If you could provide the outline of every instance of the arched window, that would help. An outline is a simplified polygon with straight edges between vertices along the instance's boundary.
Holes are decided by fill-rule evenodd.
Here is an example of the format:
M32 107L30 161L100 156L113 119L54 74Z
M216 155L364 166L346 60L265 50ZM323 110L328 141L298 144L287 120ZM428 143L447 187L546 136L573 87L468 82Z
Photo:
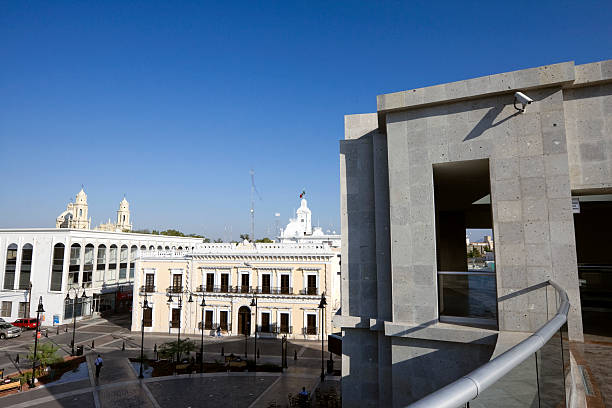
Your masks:
M145 245L141 245L140 250L144 251L145 250L147 249Z
M98 281L102 281L103 279L104 272L106 268L106 260L107 250L105 244L100 244L97 249L96 276L96 280Z
M32 261L32 257L33 249L32 245L28 243L23 246L21 259L19 281L19 289L24 290L29 289L30 284Z
M120 257L120 264L119 275L119 279L125 279L127 276L127 269L128 253L128 249L127 245L123 245L121 246Z
M61 243L57 243L53 248L53 254L50 291L62 291L62 283L64 266L65 246Z
M149 250L155 250L155 248L152 244L150 247L149 245Z
M172 246L172 250L176 250L176 247L174 246Z
M79 209L79 217L82 217L82 209Z
M109 251L109 260L108 279L105 280L113 280L115 279L117 264L117 246L114 244L110 246Z
M179 245L178 250L182 250L183 249L181 245L180 247Z
M84 266L82 286L85 288L91 287L92 283L93 274L94 252L94 244L87 244L85 248L84 259Z
M162 248L163 247L159 246L158 245L157 250L162 250Z
M169 246L165 246L165 250L169 250L170 249Z
M69 270L68 283L69 286L78 286L81 263L80 257L81 251L81 246L76 243L71 245Z
M126 219L126 216L124 215L122 217L124 223Z
M134 278L135 258L136 260L138 248L136 245L132 245L130 249L130 255L129 278L132 279Z
M7 250L5 271L4 282L4 289L14 289L15 281L16 262L18 246L13 243L8 246Z

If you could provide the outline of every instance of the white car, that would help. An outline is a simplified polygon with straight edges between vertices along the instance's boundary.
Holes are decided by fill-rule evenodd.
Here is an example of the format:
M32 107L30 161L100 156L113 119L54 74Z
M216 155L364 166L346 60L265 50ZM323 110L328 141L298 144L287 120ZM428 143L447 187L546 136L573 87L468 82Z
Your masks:
M4 339L9 338L16 337L20 336L21 332L21 329L12 325L9 323L3 322L5 323L0 323L0 339Z

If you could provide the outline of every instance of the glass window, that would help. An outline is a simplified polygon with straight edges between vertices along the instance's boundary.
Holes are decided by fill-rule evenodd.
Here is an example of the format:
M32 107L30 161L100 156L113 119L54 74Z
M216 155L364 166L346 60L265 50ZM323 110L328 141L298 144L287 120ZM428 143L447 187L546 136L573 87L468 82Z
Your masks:
M29 317L28 314L28 302L20 302L19 305L18 317L21 318L25 318Z
M79 281L80 264L80 260L81 246L78 244L74 244L71 246L70 259L69 272L68 281L68 285L73 286L77 286Z
M17 253L18 248L16 244L10 244L7 249L6 261L4 281L4 289L14 289L15 281L15 276Z
M19 289L25 290L29 289L31 273L32 261L32 255L33 249L32 245L28 243L23 246L22 251L21 264L20 268L19 283Z
M88 244L85 248L84 258L83 281L82 285L84 288L91 287L92 283L93 268L94 254L94 248L93 244Z
M61 243L57 243L53 248L52 274L51 275L51 285L50 290L55 291L61 291L63 275L65 246Z
M106 279L107 280L114 280L116 276L117 264L117 254L118 256L117 246L113 244L113 245L110 246L109 251L109 258L108 263L109 261L108 273Z
M1 312L0 312L2 317L11 317L12 311L12 302L10 301L2 301L2 305Z
M130 249L130 262L129 269L130 267L129 274L129 278L131 279L135 278L134 277L135 259L137 258L138 248L137 246L133 245Z

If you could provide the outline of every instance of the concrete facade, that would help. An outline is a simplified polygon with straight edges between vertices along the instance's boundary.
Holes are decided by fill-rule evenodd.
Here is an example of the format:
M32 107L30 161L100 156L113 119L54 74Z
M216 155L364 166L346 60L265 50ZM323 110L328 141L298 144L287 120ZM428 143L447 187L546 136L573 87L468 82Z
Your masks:
M582 341L583 334L572 206L572 194L609 194L612 184L612 60L577 66L569 62L377 96L377 113L345 116L345 139L340 145L342 245L342 308L334 323L343 327L343 400L346 406L404 406L449 383L490 360L501 332L533 332L547 321L552 304L539 292L509 298L509 294L552 278L566 290L572 303L567 326L570 340ZM461 265L445 268L440 260L449 249L439 234L452 235L450 224L441 222L435 168L444 168L448 174L465 165L486 164L490 202L489 222L495 238L496 325L487 329L440 322L439 271L464 270ZM533 101L523 113L513 107L515 91L525 92Z

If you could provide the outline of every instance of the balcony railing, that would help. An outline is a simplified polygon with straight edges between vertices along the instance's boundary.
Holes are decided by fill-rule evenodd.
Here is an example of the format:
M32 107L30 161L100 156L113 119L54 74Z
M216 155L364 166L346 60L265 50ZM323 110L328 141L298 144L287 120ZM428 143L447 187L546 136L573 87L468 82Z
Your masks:
M210 293L226 293L261 294L284 295L295 295L293 287L259 287L242 285L236 286L227 286L223 285L219 286L207 285L199 285L196 289L197 292ZM301 289L300 294L305 295L307 294L312 295L318 295L318 288Z
M302 330L302 334L307 335L317 335L318 331L317 327L304 327Z
M140 287L140 292L143 293L150 293L155 292L155 286L153 285L145 285Z
M411 404L409 408L452 408L462 406L505 406L511 402L507 399L512 397L512 405L516 404L516 396L525 394L530 400L539 401L542 396L549 406L565 406L564 361L560 357L549 358L554 355L563 355L563 336L559 329L566 323L570 304L566 292L552 280L512 293L511 297L518 296L550 285L556 290L557 296L554 300L542 295L546 304L558 302L558 307L554 316L529 337L465 376ZM513 389L512 396L508 397L508 389Z
M166 293L182 293L183 289L183 287L181 286L171 286L166 289Z

